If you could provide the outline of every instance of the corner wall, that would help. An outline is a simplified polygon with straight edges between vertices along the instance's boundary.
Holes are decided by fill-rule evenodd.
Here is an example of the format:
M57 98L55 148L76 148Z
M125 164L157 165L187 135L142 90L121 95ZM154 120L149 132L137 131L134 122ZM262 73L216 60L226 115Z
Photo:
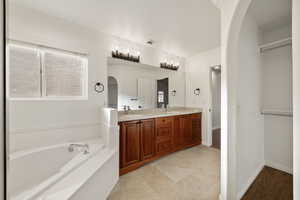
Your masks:
M261 55L262 59L263 81L263 104L262 109L266 110L293 111L292 98L293 97L292 86L292 78L293 74L292 67L292 46L286 46L278 48L272 50L263 52ZM265 123L265 161L266 165L292 174L293 168L293 118L285 116L274 116L264 115ZM263 32L263 37L262 44L272 42L286 38L291 37L291 26L274 29L273 31Z
M239 53L237 56L239 61L237 89L237 186L238 198L242 197L258 174L264 166L264 118L261 114L262 84L262 73L261 58L259 48L261 34L256 23L249 14L247 14L243 23L240 35L239 46Z
M187 79L186 88L186 105L190 107L196 107L203 108L203 123L204 125L202 131L202 137L205 145L210 146L212 143L211 139L212 121L211 123L212 113L208 111L212 106L210 79L211 74L210 73L210 67L221 64L221 55L220 48L216 48L211 50L200 53L187 59L186 63L186 81ZM200 88L200 95L198 96L193 93L196 88Z

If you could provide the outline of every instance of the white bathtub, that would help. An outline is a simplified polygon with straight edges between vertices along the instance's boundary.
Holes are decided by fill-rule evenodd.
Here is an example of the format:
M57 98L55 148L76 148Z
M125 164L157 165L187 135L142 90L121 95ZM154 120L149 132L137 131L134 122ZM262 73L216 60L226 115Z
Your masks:
M47 194L53 188L57 185L66 177L86 163L92 158L105 149L105 146L100 139L91 141L79 142L82 144L89 144L90 153L86 154L77 151L69 152L68 148L71 143L68 143L45 147L34 149L27 151L22 151L11 154L9 158L9 169L8 174L9 178L8 187L10 200L22 200L45 199L43 194Z

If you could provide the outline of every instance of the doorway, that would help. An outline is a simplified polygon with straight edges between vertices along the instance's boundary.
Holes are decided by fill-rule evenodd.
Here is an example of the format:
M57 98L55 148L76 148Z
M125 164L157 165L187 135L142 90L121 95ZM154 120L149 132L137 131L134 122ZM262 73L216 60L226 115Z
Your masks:
M117 81L114 77L110 76L108 78L108 106L109 108L113 108L117 109L118 107L118 85Z
M169 89L169 80L168 78L164 78L164 79L157 80L157 107L160 108L169 104L169 98L168 100L169 96L168 97Z
M211 95L211 116L212 123L211 121L212 127L212 147L215 148L220 149L221 120L221 65L217 65L210 68L210 75Z

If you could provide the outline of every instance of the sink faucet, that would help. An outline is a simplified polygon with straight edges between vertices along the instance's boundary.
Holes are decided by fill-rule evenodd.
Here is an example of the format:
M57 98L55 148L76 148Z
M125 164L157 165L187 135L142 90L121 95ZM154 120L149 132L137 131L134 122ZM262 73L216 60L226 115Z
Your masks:
M130 106L127 106L125 105L124 104L123 109L126 115L127 114L128 114L131 109Z
M169 105L166 103L164 105L163 103L163 107L166 113L167 112L168 112Z
M73 143L75 144L70 144L68 148L69 152L74 152L76 150L80 150L78 151L85 153L83 154L87 154L91 153L89 151L89 145L87 144L79 144L75 143L77 144Z

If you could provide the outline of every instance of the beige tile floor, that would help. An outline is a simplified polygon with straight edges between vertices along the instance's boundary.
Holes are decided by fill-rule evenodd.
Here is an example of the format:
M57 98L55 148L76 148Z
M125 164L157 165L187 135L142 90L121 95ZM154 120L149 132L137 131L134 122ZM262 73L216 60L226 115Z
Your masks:
M137 170L120 177L119 183L116 186L107 200L218 200L219 191L220 151L217 149L200 146L192 148L177 152L162 158L154 162L148 164Z

